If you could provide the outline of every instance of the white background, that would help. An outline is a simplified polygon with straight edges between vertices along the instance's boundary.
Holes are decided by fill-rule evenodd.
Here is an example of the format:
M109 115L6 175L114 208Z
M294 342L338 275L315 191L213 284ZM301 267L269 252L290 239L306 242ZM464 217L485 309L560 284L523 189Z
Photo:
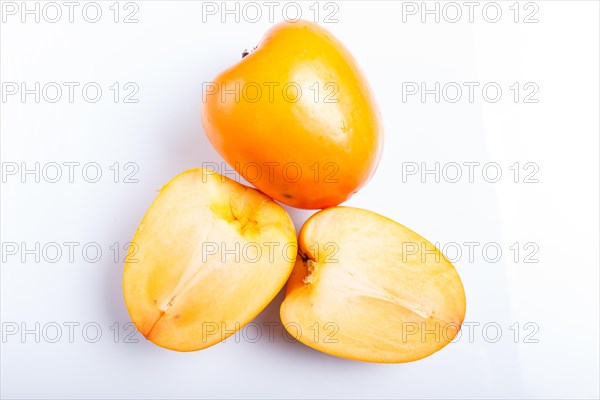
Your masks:
M334 8L321 3L318 21L345 43L362 66L378 99L385 123L385 152L375 178L346 204L369 209L394 219L441 245L457 242L464 253L454 262L464 282L468 303L466 321L472 324L457 341L431 357L410 364L384 365L355 362L329 356L284 339L278 313L281 295L254 321L263 337L252 344L256 329L203 351L183 354L164 350L134 334L135 343L126 343L128 317L121 292L122 262L113 260L112 244L126 245L159 188L177 173L209 161L222 162L204 135L199 116L203 84L239 59L242 50L254 46L271 24L264 4L260 22L235 21L235 16L203 16L201 1L137 1L136 23L121 22L134 8L120 4L119 23L114 22L113 2L101 3L101 21L89 24L82 16L83 1L75 11L73 24L68 21L67 8L60 3L62 20L52 23L4 12L1 28L1 81L18 83L79 82L72 104L65 89L58 103L18 94L1 99L1 157L3 174L1 208L3 256L1 274L1 394L3 398L107 398L282 397L359 398L568 397L595 398L599 396L598 180L599 138L599 4L594 1L542 1L520 5L516 24L513 2L498 2L503 14L497 23L486 22L479 2L470 23L467 7L458 2L463 18L450 24L455 11L447 8L437 24L434 16L409 15L410 4L398 2L337 2L336 23L322 22ZM468 162L498 163L503 175L497 183L487 182L480 165L470 183L464 166L462 180L452 184L450 170L436 182L433 175L402 176L412 162L432 169L437 161L441 167ZM447 101L455 92L435 102L434 95L402 97L408 83L480 83L472 103L466 90L456 104ZM63 178L55 184L34 175L6 175L13 166L34 168L37 161L43 166L79 161L72 184L63 165ZM6 252L12 242L31 249L37 244L78 242L72 263L65 251L55 264L48 257ZM137 103L113 102L113 83L138 85ZM86 82L97 82L104 91L98 103L88 103L80 93ZM87 183L80 167L89 162L99 163L103 175L98 183ZM86 262L80 251L85 243L96 243L104 250L99 262ZM494 103L482 97L481 86L493 81L503 89L501 99ZM138 183L124 183L124 164L136 163ZM524 103L524 84L537 84L536 103ZM524 183L527 163L535 163L537 183ZM481 255L486 242L502 249L501 257ZM312 212L290 210L297 229ZM315 20L313 1L301 4L304 19ZM471 260L464 242L479 243ZM522 87L517 103L510 87L516 82ZM85 341L95 337L95 325L103 330L96 344ZM112 166L117 161L121 172L115 184ZM533 248L537 263L523 262ZM525 17L533 11L538 22L524 23ZM521 172L516 184L513 166L518 161ZM75 323L71 344L67 323ZM275 12L275 20L282 20L282 5ZM63 335L53 344L58 324ZM268 323L277 324L270 338ZM517 241L521 252L509 249ZM497 326L502 334L494 344Z

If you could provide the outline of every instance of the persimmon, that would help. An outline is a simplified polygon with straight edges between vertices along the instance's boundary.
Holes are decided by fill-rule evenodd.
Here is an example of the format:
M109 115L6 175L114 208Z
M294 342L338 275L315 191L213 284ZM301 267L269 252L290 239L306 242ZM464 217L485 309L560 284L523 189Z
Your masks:
M311 21L281 22L267 32L258 46L234 65L221 73L211 82L205 84L203 97L202 122L209 140L224 159L249 182L269 196L287 205L308 209L318 209L336 205L346 200L366 184L376 169L382 149L383 135L378 107L367 81L350 52L328 31Z
M193 169L178 175L162 188L136 231L124 269L123 284L125 302L133 323L144 336L159 346L180 351L189 351L203 349L221 341L233 334L251 320L268 304L284 285L293 267L297 252L296 233L292 222L286 211L273 200L256 190L207 170Z
M448 344L457 334L464 319L466 304L464 290L459 276L451 263L435 246L413 231L389 219L369 211L347 207L334 207L317 212L302 226L298 239L299 255L287 285L286 296L280 310L281 318L288 331L304 344L329 354L362 361L392 363L413 361L430 355Z

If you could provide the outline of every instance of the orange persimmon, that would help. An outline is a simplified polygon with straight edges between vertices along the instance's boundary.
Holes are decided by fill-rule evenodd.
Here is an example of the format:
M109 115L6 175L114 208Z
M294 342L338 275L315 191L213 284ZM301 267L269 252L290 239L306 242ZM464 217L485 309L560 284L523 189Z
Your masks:
M382 148L383 136L379 112L373 95L363 74L349 51L327 30L311 22L282 22L268 31L258 46L233 66L205 85L203 97L202 122L208 138L222 157L248 181L264 193L285 204L300 208L317 209L336 205L346 200L370 180L377 166Z

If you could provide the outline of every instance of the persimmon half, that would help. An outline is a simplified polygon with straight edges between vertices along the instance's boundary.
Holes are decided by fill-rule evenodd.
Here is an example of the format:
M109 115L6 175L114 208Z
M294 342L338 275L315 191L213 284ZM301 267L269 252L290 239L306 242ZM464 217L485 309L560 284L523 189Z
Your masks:
M133 323L144 336L159 346L178 351L189 351L202 349L224 340L253 319L274 297L284 285L293 267L297 252L296 232L288 213L270 198L255 189L243 185L213 172L202 169L192 169L177 176L164 186L147 212L135 234L124 269L123 284L125 302Z
M287 285L286 296L280 310L282 322L290 334L306 345L326 353L346 358L370 362L393 363L413 361L430 355L450 343L458 333L464 319L466 303L464 290L460 277L451 263L434 245L413 231L389 219L370 211L347 207L334 207L317 212L302 226L298 239L299 255Z
M285 204L299 208L316 209L334 206L346 200L368 182L377 167L382 149L383 135L379 111L372 92L365 77L350 52L328 31L311 21L281 22L267 32L258 46L234 65L220 74L211 82L205 83L203 96L202 121L207 136L220 155L249 182L271 197Z

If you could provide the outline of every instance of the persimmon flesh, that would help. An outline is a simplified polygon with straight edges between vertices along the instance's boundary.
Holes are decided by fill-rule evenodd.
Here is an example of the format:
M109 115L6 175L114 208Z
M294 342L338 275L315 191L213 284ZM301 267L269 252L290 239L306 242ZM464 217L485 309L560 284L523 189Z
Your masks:
M163 187L143 219L133 238L131 250L124 268L123 287L126 304L133 323L144 336L159 346L180 351L191 351L206 348L225 339L250 321L268 304L284 285L292 269L297 251L296 234L292 221L286 211L273 200L256 190L204 169L193 169L180 174Z
M382 148L383 137L379 111L372 92L364 76L350 52L328 31L311 21L281 22L267 32L257 48L205 86L203 97L202 122L208 138L222 157L248 181L270 197L290 206L308 209L318 209L336 205L344 201L366 184L376 169Z
M306 345L329 354L362 361L393 363L413 361L428 356L445 346L457 335L465 315L465 294L460 278L452 264L429 242L418 234L391 220L369 211L347 207L336 207L320 211L311 217L302 228L298 239L299 255L287 285L286 296L280 311L283 323L290 333Z

